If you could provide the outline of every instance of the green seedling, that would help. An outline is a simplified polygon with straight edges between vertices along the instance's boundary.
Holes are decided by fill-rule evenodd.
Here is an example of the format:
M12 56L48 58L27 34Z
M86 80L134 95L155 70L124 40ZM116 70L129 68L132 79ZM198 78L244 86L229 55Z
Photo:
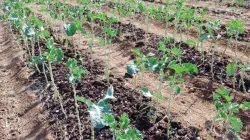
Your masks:
M65 110L63 109L63 105L61 97L56 85L54 79L52 68L52 63L58 63L62 61L64 56L64 52L60 48L56 48L54 45L54 41L52 39L48 39L46 43L46 46L48 50L41 56L33 56L30 61L30 64L43 64L48 63L48 67L52 84L53 86L54 93L53 97L54 101L60 100L59 101L59 102L61 106L62 110L66 117L67 117Z
M214 80L214 52L216 48L216 47L218 44L218 39L222 38L221 37L221 35L220 34L216 35L215 36L214 31L218 30L218 28L219 30L221 26L221 22L220 20L214 21L216 20L211 20L206 24L206 28L208 32L209 36L205 34L204 38L207 39L205 38L210 38L212 40L210 44L210 51L212 51L212 57L211 68L212 80ZM203 63L204 61L204 52L202 52L203 54Z
M250 109L250 102L245 102L242 104L234 103L233 101L233 97L231 96L229 91L223 88L219 89L217 89L213 94L213 101L216 108L216 114L213 120L212 125L209 132L207 136L207 139L209 139L209 136L215 124L220 123L222 123L225 130L223 139L227 139L227 137L230 131L233 134L236 140L241 140L240 136L236 133L238 132L244 127L240 118L235 117L239 111L243 109L243 110Z
M112 18L109 18L106 20L104 22L106 26L106 27L103 28L103 30L105 34L105 43L107 40L108 44L106 44L107 47L106 52L106 54L108 50L108 56L107 54L106 58L105 73L108 84L109 82L110 69L109 71L110 63L110 56L112 44L112 40L117 34L117 29L112 28L112 24L118 21L115 17L110 17Z
M142 82L142 87L144 84L144 74L146 70L145 64L146 64L147 59L155 55L153 53L149 53L146 55L145 55L142 53L141 53L139 49L136 48L132 50L133 54L137 57L134 61L134 64L131 64L127 65L127 73L132 76L136 75L135 76L135 87L137 87L137 78L136 73L140 72L138 71L142 72L141 80Z
M73 89L75 102L76 114L77 114L78 126L80 135L82 138L82 130L80 118L80 114L79 113L77 101L76 86L77 81L80 81L82 79L82 75L89 73L84 68L77 66L77 61L73 58L71 58L67 61L66 66L66 67L70 69L70 74L68 75L69 77L69 81L71 84Z
M87 99L83 97L78 96L77 95L76 100L84 103L88 106L88 113L89 111L92 126L91 129L92 131L91 140L94 140L94 128L102 128L108 125L106 121L105 120L104 116L108 114L111 114L111 108L109 103L108 102L113 100L114 101L117 99L113 96L114 92L113 86L110 86L108 89L106 94L103 99L99 100L99 102L98 103L94 103Z
M238 61L238 57L237 55L238 49L238 45L237 40L239 36L239 34L243 33L244 31L243 27L244 25L241 21L237 20L232 20L232 21L227 24L226 23L227 29L227 33L230 37L228 44L223 53L224 56L226 50L228 46L231 46L232 42L232 38L235 37L235 52L234 65L237 65ZM236 71L233 76L233 86L234 90L236 88L235 85L236 75Z
M124 113L120 118L119 123L117 122L112 114L106 114L105 116L105 120L107 124L110 128L113 133L113 140L142 140L143 138L142 134L135 128L133 128L129 126L130 122L130 120L127 114Z
M236 85L236 75L239 70L240 74L240 78L241 78L239 82L239 87L238 87L239 89L241 85L245 94L247 92L246 89L244 79L246 74L245 72L250 70L250 68L249 64L239 64L229 63L226 68L226 73L228 77L233 77L233 86L235 89Z

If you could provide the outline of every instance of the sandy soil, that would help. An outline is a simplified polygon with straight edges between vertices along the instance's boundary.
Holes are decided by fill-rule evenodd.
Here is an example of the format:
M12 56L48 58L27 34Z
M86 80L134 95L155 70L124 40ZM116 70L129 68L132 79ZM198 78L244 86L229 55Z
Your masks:
M0 82L0 139L3 140L50 140L54 139L49 135L49 127L44 119L41 101L39 100L38 96L42 91L38 89L35 83L29 81L30 71L26 66L25 60L23 56L24 52L19 49L17 42L15 42L7 23L0 22Z

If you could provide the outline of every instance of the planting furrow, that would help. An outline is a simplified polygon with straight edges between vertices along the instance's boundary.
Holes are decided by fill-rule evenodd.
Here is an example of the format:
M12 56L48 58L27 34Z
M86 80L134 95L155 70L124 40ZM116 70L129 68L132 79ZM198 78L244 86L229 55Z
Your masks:
M49 126L44 118L42 104L39 98L40 96L39 94L43 92L42 85L36 81L30 81L30 69L26 65L24 56L24 52L19 48L17 43L12 34L7 22L0 21L0 26L0 78L0 140L21 139L38 139L51 140L52 138L49 132Z

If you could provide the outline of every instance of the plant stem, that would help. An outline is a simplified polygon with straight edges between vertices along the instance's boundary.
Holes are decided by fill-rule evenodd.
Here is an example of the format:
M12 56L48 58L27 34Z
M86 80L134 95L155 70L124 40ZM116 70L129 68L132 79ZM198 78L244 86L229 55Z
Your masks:
M56 102L59 98L59 101L62 111L64 114L67 119L67 117L66 112L63 107L62 100L60 96L59 92L55 83L54 80L52 69L51 62L48 62L49 66L49 70L51 79L54 89L54 93L53 97Z
M91 126L91 140L95 140L94 127L92 123Z
M216 114L213 118L211 125L211 127L210 127L208 132L206 136L206 140L209 140L209 137L213 129L215 122L217 114L217 111L215 111L215 115Z
M176 78L176 75L174 75L173 82L172 84L174 84L172 85L170 85L170 90L168 100L168 113L167 111L168 115L169 119L168 117L167 131L167 135L168 139L170 136L171 130L170 132L171 126L171 120L170 122L171 116L171 108L172 94Z
M164 73L162 69L161 68L160 73L157 86L157 90L156 94L160 95L161 96L162 95L161 92L162 85L164 76ZM159 100L160 99L156 98L157 99L156 104L155 110L156 109L154 116L154 122L155 122L157 118L159 103L158 105Z
M79 133L81 138L82 138L82 130L80 118L80 114L78 108L78 106L76 98L77 96L76 95L76 91L75 84L72 84L72 86L74 94L75 105L76 111L76 115L78 122Z

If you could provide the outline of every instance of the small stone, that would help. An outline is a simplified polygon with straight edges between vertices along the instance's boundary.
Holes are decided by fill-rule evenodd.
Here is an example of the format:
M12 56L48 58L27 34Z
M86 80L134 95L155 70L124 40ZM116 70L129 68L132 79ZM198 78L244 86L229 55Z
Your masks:
M178 129L177 134L181 136L187 135L186 134L187 132L183 129Z
M70 119L75 119L75 115L73 114L71 114L67 117Z

